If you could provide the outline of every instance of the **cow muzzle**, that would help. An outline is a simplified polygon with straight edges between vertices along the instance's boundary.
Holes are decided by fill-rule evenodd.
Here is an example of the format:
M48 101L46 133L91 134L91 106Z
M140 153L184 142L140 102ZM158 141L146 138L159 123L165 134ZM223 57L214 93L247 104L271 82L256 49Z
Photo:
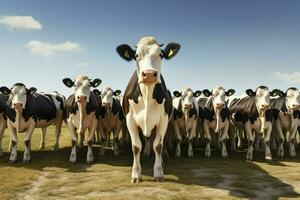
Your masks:
M294 104L291 106L289 106L289 109L293 111L298 110L300 109L300 104Z
M102 102L102 106L106 108L107 109L109 109L111 106L110 102Z
M221 110L225 107L225 104L223 103L217 103L216 105L216 109Z
M192 104L184 104L184 109L186 110L190 110L192 108Z
M13 108L17 110L21 110L23 108L23 104L21 103L13 103Z
M87 96L77 96L77 98L76 99L78 103L82 103L87 101Z
M142 82L147 83L153 83L157 81L157 73L158 75L157 71L153 70L144 70L144 72L143 70L141 74L142 80Z
M263 111L267 111L265 110L269 109L269 105L267 104L263 104L262 106L261 104L260 110Z

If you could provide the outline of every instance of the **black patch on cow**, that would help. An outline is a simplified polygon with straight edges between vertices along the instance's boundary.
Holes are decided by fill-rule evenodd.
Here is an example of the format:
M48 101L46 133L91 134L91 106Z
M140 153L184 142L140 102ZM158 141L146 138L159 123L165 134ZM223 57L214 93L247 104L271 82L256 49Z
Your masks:
M54 101L46 96L41 94L36 93L34 94L27 94L27 101L25 107L22 112L22 115L26 123L31 117L36 121L39 120L44 120L49 121L55 119L57 110ZM16 113L14 109L7 109L7 113L6 114L9 119L14 122L15 122ZM7 103L8 103L9 107L11 107L11 103L10 99Z
M157 153L161 154L162 152L162 144L160 142L155 148L157 152Z
M25 140L24 142L26 147L29 148L30 144L30 140Z
M0 93L0 114L4 113L6 109L7 105L8 96Z
M134 144L132 148L134 155L137 155L138 154L140 149L138 149L140 148L135 145Z
M178 110L179 109L174 108L173 115L174 120L178 120L177 119L182 117L183 115L182 111Z
M92 147L92 142L93 144L92 140L90 140L87 142L88 146Z
M12 147L15 147L17 144L17 142L13 140L11 141Z
M90 114L91 112L95 112L95 113L97 120L99 116L101 112L100 112L102 107L101 100L102 99L98 97L92 92L90 92L90 97L89 101L86 106L86 114ZM75 94L71 94L66 101L65 105L64 114L64 118L67 119L71 114L75 115L78 110L78 105L75 100Z
M203 109L202 114L204 119L206 119L211 122L214 120L216 120L215 117L215 113L212 102L212 98L200 98L198 101L198 103L199 107ZM229 119L230 115L230 111L226 105L220 112L220 116L223 123L226 119Z
M161 83L157 83L154 88L153 93L153 97L157 102L158 104L162 104L164 99L165 99L164 105L165 111L168 115L170 117L173 108L172 103L172 98L170 94L170 93L166 87L164 80L162 76L160 76L161 80Z

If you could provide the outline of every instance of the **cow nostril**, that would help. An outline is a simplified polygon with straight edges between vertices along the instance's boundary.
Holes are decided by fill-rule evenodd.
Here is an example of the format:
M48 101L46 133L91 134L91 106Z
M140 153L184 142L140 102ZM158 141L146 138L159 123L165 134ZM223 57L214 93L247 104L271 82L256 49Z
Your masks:
M142 72L142 76L144 77L148 77L147 76L145 72Z
M157 76L157 72L155 72L153 74L155 78Z

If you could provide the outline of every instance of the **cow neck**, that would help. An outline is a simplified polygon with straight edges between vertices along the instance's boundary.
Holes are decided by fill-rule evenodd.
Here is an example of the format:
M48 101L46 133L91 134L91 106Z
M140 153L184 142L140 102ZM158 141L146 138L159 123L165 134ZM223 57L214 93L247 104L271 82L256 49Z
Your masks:
M153 107L154 100L152 96L155 85L156 84L147 84L139 83L139 85L141 93L142 98L141 98L143 102L145 107L144 117L144 130L146 135L150 134L151 132L151 128L147 126L148 124L147 122L152 111L151 110L152 105Z
M261 128L260 132L263 133L264 133L265 128L266 124L266 116L265 118L266 111L259 111L257 107L257 109L258 115L261 122Z
M86 112L87 102L81 103L79 103L77 102L79 113L79 127L78 129L79 133L83 133L84 129L83 131L84 128L83 127L84 118L86 114Z

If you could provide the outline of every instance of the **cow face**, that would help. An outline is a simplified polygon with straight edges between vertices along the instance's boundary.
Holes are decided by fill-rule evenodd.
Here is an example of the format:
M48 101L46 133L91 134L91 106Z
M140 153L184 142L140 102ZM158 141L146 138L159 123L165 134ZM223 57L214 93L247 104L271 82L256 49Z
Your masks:
M208 90L207 89L203 90L203 94L207 97L212 97L212 103L214 110L221 110L225 107L226 103L226 99L225 98L230 96L234 94L235 92L236 91L232 89L226 90L222 87L220 86L216 86L212 91L212 92Z
M88 103L90 98L90 88L92 87L96 87L100 85L102 81L99 79L94 79L92 82L87 76L81 75L80 75L74 80L76 81L72 81L70 78L67 78L63 79L63 83L68 87L74 87L75 89L75 101L79 103L84 103L84 102Z
M37 90L36 88L32 87L29 89L27 89L25 85L22 83L15 83L11 89L11 90L6 87L1 87L0 90L3 94L11 96L9 98L11 102L11 107L18 111L23 111L21 110L25 108L27 101L27 96L30 95L34 94Z
M289 88L288 88L285 93L281 91L278 95L285 98L285 103L287 110L287 112L291 114L292 113L295 111L300 109L300 94L298 89L293 87Z
M171 43L166 46L165 50L161 50L160 47L163 46L159 44L154 37L142 37L136 47L136 51L126 44L121 45L117 47L117 51L121 57L128 61L135 59L137 64L137 71L138 79L139 83L150 84L159 83L161 82L160 78L161 72L161 62L162 58L169 59L175 56L180 49L180 45L176 43Z
M119 96L121 92L120 90L116 90L114 91L109 87L108 87L104 89L100 92L100 91L96 89L92 91L97 95L101 97L102 102L102 106L106 108L107 109L111 109L113 104L113 100L114 96Z
M200 96L202 92L198 90L194 92L189 88L182 90L182 92L175 91L173 92L174 96L181 99L181 105L184 111L189 111L193 106L195 101L195 97L199 97Z
M255 97L255 101L256 107L258 111L266 111L270 106L270 95L272 96L276 96L280 90L276 89L270 92L269 91L268 87L264 86L261 86L257 88L255 92L251 89L246 90L246 93L248 96Z

